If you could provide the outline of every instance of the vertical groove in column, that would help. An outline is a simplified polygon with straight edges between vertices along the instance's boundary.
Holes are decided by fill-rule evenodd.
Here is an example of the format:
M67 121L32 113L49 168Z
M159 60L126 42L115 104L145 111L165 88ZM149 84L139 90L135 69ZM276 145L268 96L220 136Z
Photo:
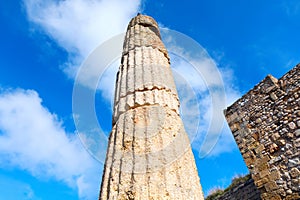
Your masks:
M119 74L120 76L120 72L118 70L116 77L115 89L114 98L113 112L115 112L115 108L114 105L116 105L118 100L117 97L118 99L119 93L119 81L118 80L120 79ZM120 67L121 69L121 66Z
M135 66L135 88L136 92L138 90L142 90L143 88L142 75L142 65L140 66ZM139 56L141 54L143 57L143 52L139 49L141 48L137 48L135 51L138 51L134 54L138 54L136 53L138 52ZM144 61L144 58L143 59Z
M144 84L144 90L148 89L148 90L150 89L151 91L153 83L152 82L152 77L151 70L152 66L150 65L143 65L143 72L144 70L143 76L144 82L143 80ZM144 52L144 49L143 50Z
M134 81L135 83L134 77L135 69L133 64L132 66L129 62L128 64L128 68L127 72L128 74L126 83L127 83L126 89L127 87L127 93L133 93L135 89L134 86ZM127 94L126 98L128 96Z
M164 69L169 67L161 65L159 60L161 59L156 59L158 60L156 62L157 64L156 65L159 71L159 74L161 78L160 81L161 87L166 89L167 90L169 88L167 84L166 84L168 79L170 78L167 75L166 77L165 70L167 69ZM155 51L155 55L157 58L161 57L160 58L163 56L163 53L159 51Z
M126 87L127 71L129 59L129 55L126 55L125 57L126 59L123 65L123 68L121 77L120 88L121 88L120 97L122 97L126 96L127 93L126 88ZM120 103L120 98L119 101ZM126 61L126 65L125 63Z
M134 187L134 185L135 180L134 180L135 164L136 160L135 159L135 141L136 143L135 138L135 123L133 123L132 136L132 141L131 145L132 153L132 164L131 181L131 187L134 188L134 191L138 190ZM134 66L137 66L137 56L134 56ZM135 117L135 112L133 112L133 114L132 118L134 119L136 116ZM135 76L135 72L134 70L133 76ZM133 83L133 87L135 88L135 86Z
M112 161L112 157L113 147L114 147L112 143L113 143L114 138L113 129L112 132L110 135L108 145L107 154L105 162L106 163L108 164L104 167L104 170L102 178L101 188L109 188L108 185L109 180L110 178L109 176L110 174L106 172L109 172L108 168L107 170L109 163L113 162ZM107 195L103 189L101 192L101 196L104 196L104 199Z
M122 174L122 168L123 160L122 162L123 156L123 154L120 159L119 171L118 180L117 190L118 190L117 196L119 197L120 193L120 187L122 179L121 172ZM124 146L124 137L126 126L125 128L126 124L125 122L126 118L126 114L124 117L124 120L119 123L123 123L119 125L123 127L122 130L121 135L122 133L122 149Z
M117 188L118 193L117 191L117 196L121 195L120 194L120 193L121 177L122 179L121 175L122 167L122 156L120 159L119 174L119 175L115 177L119 179L115 181L119 182L118 183ZM122 142L123 144L124 135L124 131L122 131ZM125 123L125 119L122 125L122 129L124 130Z
M153 50L152 57L153 55L153 60L152 65L153 63L153 68L155 72L154 75L155 73L155 78L156 78L153 82L157 88L161 89L161 74L159 62L158 60L159 56L158 55L157 56L158 52L157 50Z
M112 157L112 161L110 167L109 175L108 184L106 190L107 188L107 199L110 199L110 195L112 194L111 189L111 184L113 183L111 183L113 179L112 177L113 175L114 167L115 159L114 161L115 155L116 149L115 149L117 141L116 141L117 139L118 127L116 127L114 132L112 132L113 134L113 146L112 150L113 149L111 157Z

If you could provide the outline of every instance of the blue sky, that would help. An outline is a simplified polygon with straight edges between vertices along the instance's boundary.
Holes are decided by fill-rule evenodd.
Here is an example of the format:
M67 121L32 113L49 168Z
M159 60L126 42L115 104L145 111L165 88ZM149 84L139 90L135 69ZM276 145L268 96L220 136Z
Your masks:
M223 1L217 0L207 1L191 0L184 3L179 1L119 0L68 0L64 1L50 0L25 0L21 1L0 1L1 44L0 49L0 200L29 199L96 199L98 195L103 165L88 153L77 136L72 114L72 95L75 75L79 67L95 48L112 37L125 31L129 20L140 12L154 17L162 27L181 32L202 46L202 51L206 52L203 58L209 61L200 66L208 70L215 66L221 74L228 105L250 89L268 74L279 78L299 62L300 2L296 0L280 1L241 1L235 0ZM171 55L174 72L188 81L188 85L196 91L200 116L195 112L187 112L184 121L187 131L190 129L195 119L200 119L199 129L192 145L203 189L206 195L212 189L218 187L224 188L229 185L232 178L238 174L246 174L248 171L226 124L217 134L207 132L211 117L211 104L207 89L199 76L193 76L190 70L181 70L189 64ZM113 64L101 78L96 95L96 110L101 127L107 135L111 127L111 101L115 69ZM181 97L183 112L192 110L194 104L189 104L185 90L180 89L182 83L180 77L176 79ZM201 149L205 134L210 134L212 139L217 139L217 143L211 151ZM214 77L208 76L204 78L214 82ZM94 74L87 74L87 81ZM89 87L89 81L81 83ZM175 47L169 52L176 52ZM201 156L204 151L207 155ZM104 146L101 150L106 152ZM217 119L222 119L220 114Z

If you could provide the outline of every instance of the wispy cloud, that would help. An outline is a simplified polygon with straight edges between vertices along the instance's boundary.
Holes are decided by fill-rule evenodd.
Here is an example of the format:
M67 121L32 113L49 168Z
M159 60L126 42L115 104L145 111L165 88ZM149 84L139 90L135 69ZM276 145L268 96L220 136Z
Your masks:
M37 197L31 186L26 183L15 180L11 178L5 177L7 176L0 175L0 191L1 195L0 199L4 198L7 199L11 199L30 200L41 200L41 198Z
M192 147L199 152L199 157L220 155L222 153L231 151L236 147L234 144L235 142L230 131L227 126L222 126L226 124L223 112L226 106L234 102L241 95L236 86L233 72L230 67L226 66L219 67L214 59L211 58L202 46L187 36L164 28L162 36L171 56L171 64L176 74L175 79L181 102L182 117L187 131L192 141ZM177 78L178 74L181 78Z
M240 95L239 91L233 86L234 82L232 72L230 68L217 68L215 63L211 58L207 57L204 61L199 60L198 63L202 68L203 70L207 70L210 75L203 78L193 68L190 63L174 59L173 66L176 73L184 77L180 79L175 77L177 87L181 102L182 117L187 131L193 143L192 147L199 152L200 155L214 156L226 152L232 151L235 146L234 144L234 140L230 131L227 126L222 126L225 125L225 119L223 113L225 106L234 102ZM215 74L208 71L214 68L219 69L222 76L223 83L220 83L217 79L214 83ZM226 95L226 99L222 99L222 91L218 89L209 91L209 87L208 84L212 84L216 87L224 87L224 94ZM211 120L216 120L220 127L210 127L212 124ZM187 92L189 87L194 92ZM211 99L214 95L215 100Z
M27 171L37 178L45 179L50 179L64 182L70 187L78 189L79 196L83 199L92 199L96 198L98 194L99 180L95 175L101 171L101 166L94 160L90 156L82 146L78 138L73 134L66 133L56 115L49 112L46 108L42 106L42 100L35 91L17 89L19 90L11 90L0 93L0 168L13 167Z
M300 2L297 0L289 0L291 1L286 1L282 2L282 5L285 11L288 16L293 17L300 14Z

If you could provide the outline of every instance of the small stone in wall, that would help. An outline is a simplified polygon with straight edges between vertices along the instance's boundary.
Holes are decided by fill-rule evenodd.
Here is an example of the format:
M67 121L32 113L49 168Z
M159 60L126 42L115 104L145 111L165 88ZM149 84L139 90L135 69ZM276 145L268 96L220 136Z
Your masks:
M281 139L277 142L282 146L284 146L286 143L284 139Z
M278 132L275 132L277 133L273 134L272 139L275 141L280 138L280 136Z
M292 194L292 190L289 189L285 192L288 194Z
M291 132L287 133L287 137L289 138L293 138L294 137L293 133L289 133Z
M270 163L271 165L277 162L282 160L283 159L279 156L276 157L269 161L269 165Z
M257 123L255 124L260 124L262 122L261 118L257 118L255 122Z
M296 127L295 123L294 122L290 122L288 125L290 129L294 130Z
M271 93L270 96L270 98L274 101L278 99L276 95L277 94Z
M294 146L298 148L300 147L300 138L296 139L294 142Z
M292 155L294 153L290 150L287 150L286 153L288 155Z
M299 159L295 158L297 159L292 159L288 160L288 167L294 167L298 165L299 163Z
M274 143L270 145L270 153L273 153L279 149L278 145Z
M295 132L296 137L299 137L300 135L300 129L297 129Z

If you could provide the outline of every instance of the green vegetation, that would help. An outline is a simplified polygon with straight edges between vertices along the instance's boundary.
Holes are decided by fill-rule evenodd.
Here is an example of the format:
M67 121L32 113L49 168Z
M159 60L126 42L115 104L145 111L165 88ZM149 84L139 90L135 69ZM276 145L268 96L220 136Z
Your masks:
M224 190L221 189L217 189L213 191L210 195L205 198L205 200L214 200L223 195L224 194Z
M233 178L231 184L225 189L224 190L220 189L216 189L212 192L211 193L210 195L205 198L205 200L212 200L219 199L217 198L223 195L223 194L229 191L235 187L247 181L251 178L251 175L249 174L244 176L240 175L239 175Z

